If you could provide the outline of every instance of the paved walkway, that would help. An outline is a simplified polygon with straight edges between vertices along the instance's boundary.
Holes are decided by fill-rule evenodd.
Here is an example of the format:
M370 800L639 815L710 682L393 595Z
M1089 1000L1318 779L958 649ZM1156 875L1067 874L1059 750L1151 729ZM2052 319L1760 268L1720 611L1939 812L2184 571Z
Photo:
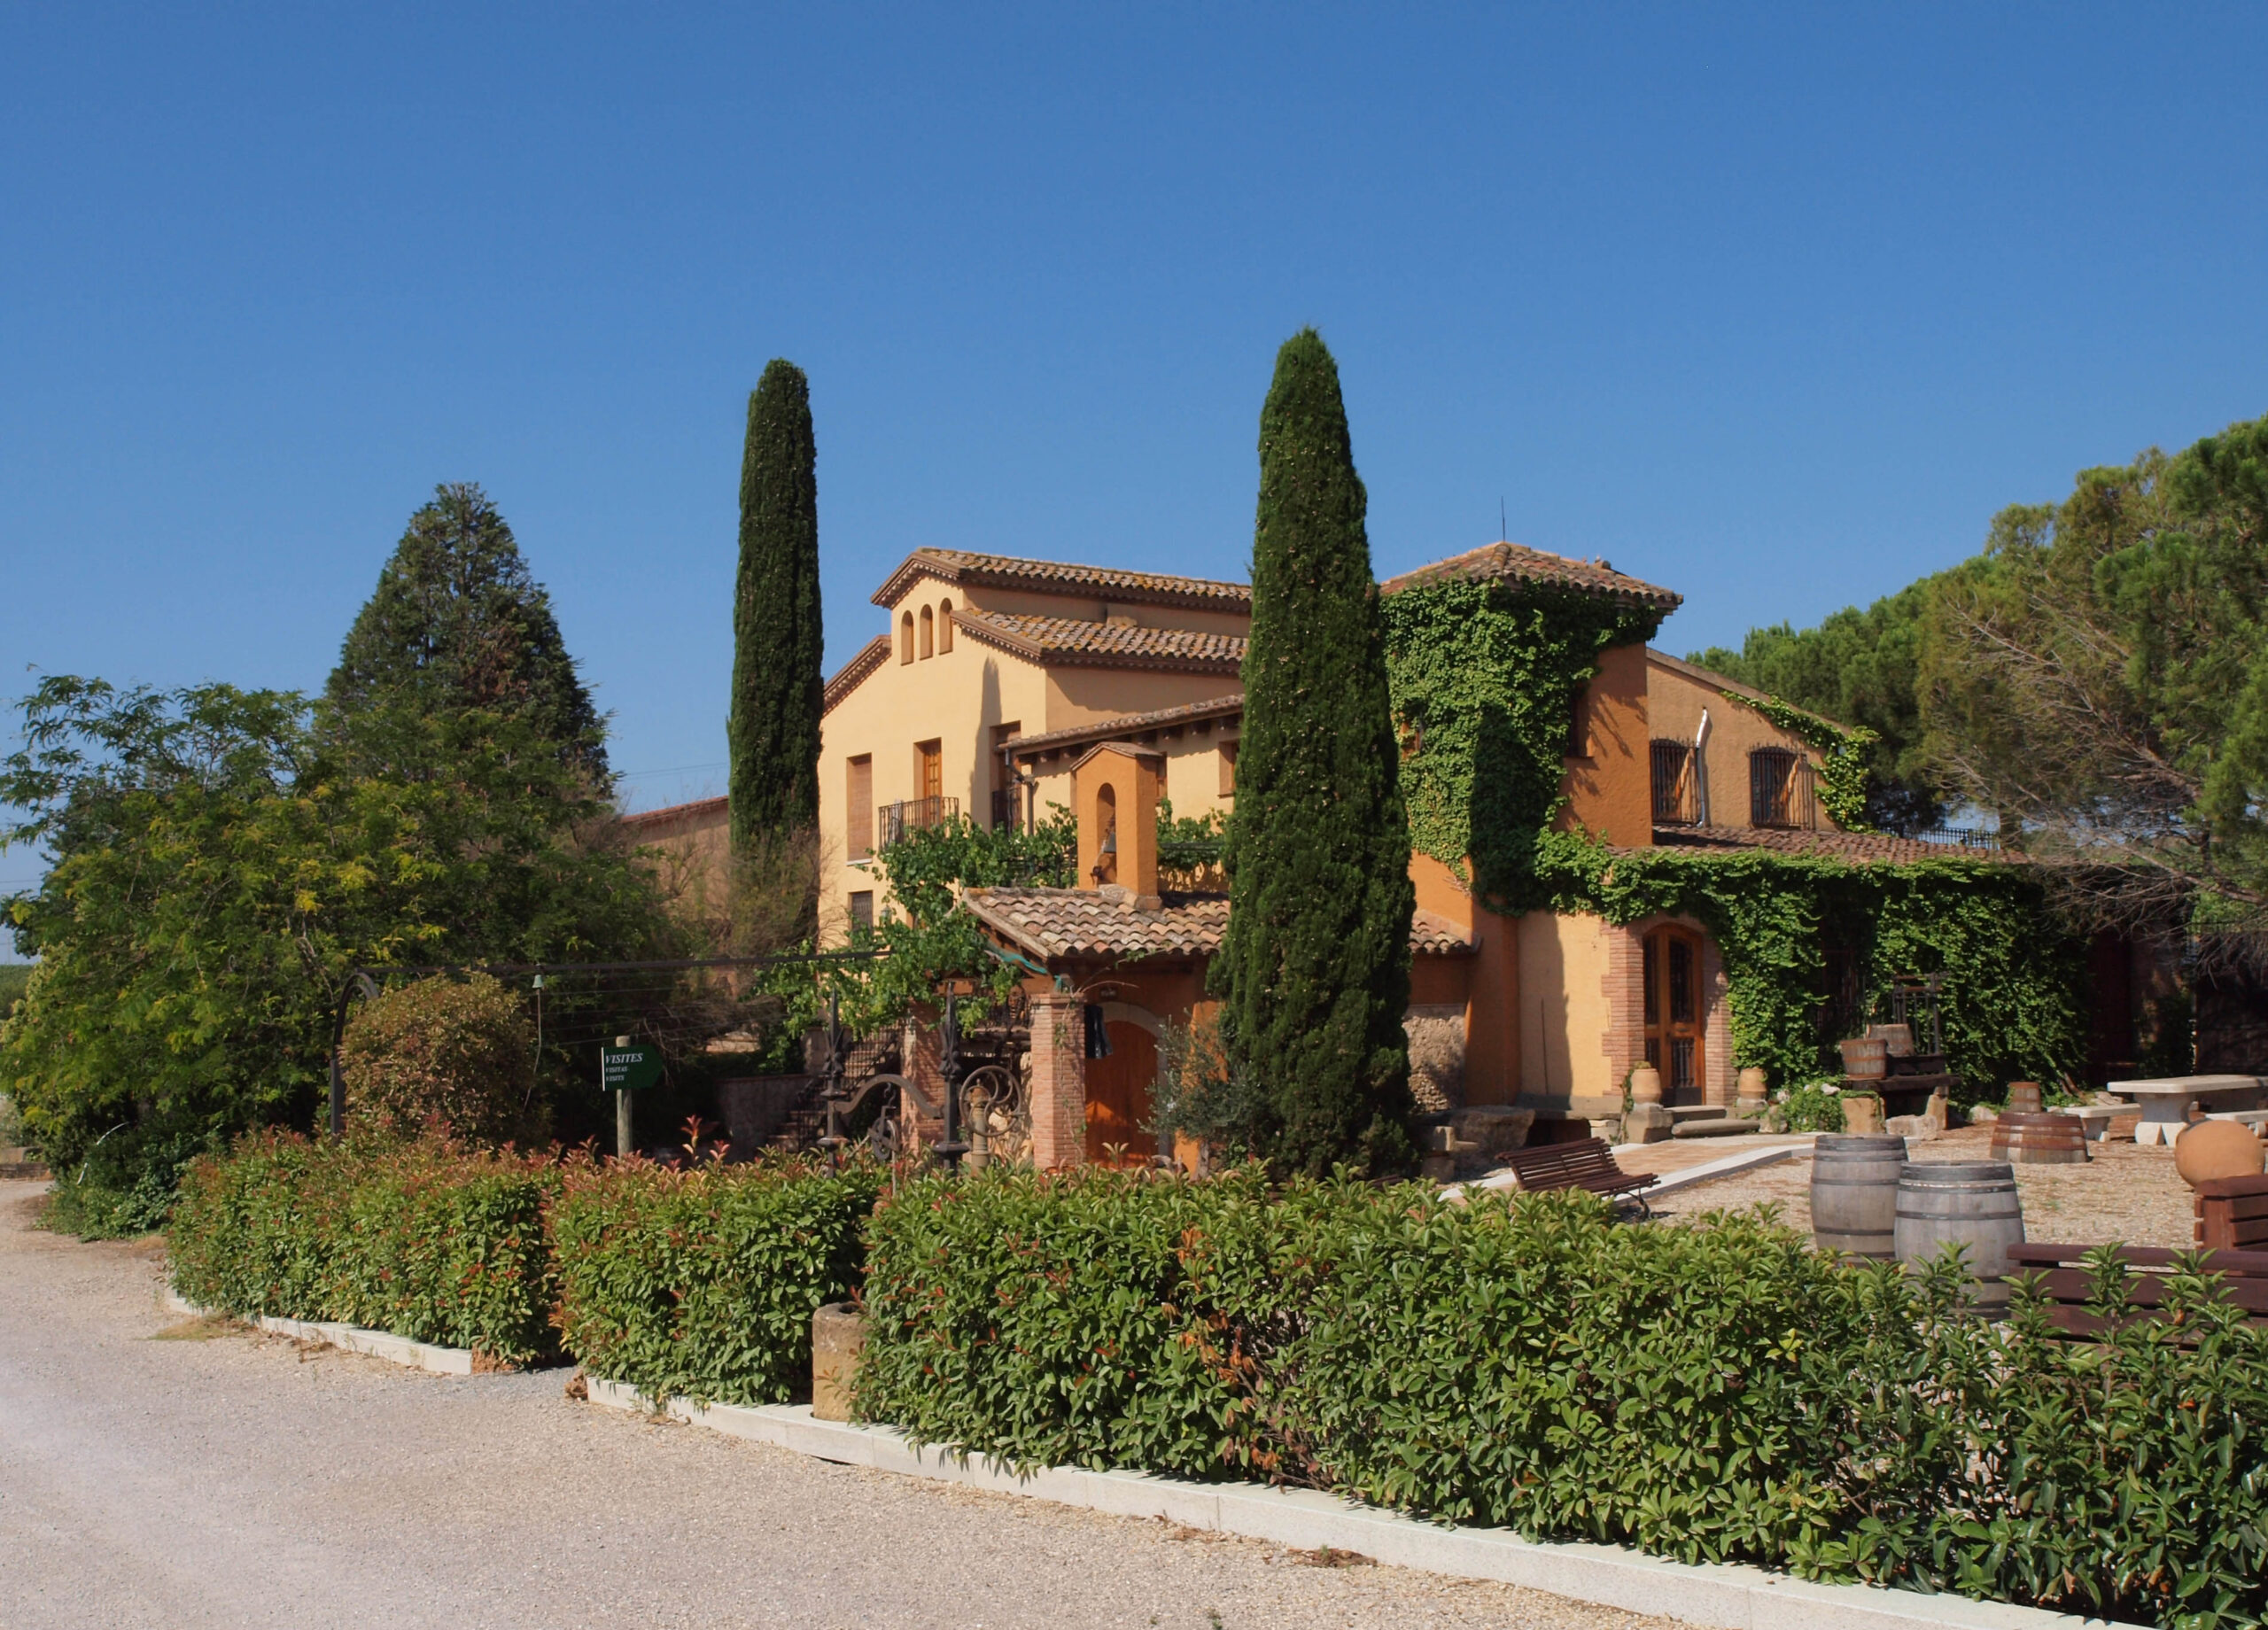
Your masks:
M833 1466L681 1426L651 1424L563 1398L564 1370L456 1379L403 1370L380 1362L183 1322L159 1308L156 1246L80 1245L29 1229L37 1186L0 1183L0 1626L1530 1626L1550 1630L1668 1624L1528 1592L1373 1566L1324 1567L1280 1548Z

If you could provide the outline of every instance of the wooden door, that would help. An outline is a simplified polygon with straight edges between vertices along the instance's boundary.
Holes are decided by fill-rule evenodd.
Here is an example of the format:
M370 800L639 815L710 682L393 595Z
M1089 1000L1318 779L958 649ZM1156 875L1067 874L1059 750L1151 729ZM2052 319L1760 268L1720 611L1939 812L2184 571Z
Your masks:
M1125 1021L1110 1021L1106 1027L1111 1050L1107 1058L1085 1060L1086 1157L1099 1163L1110 1158L1107 1145L1123 1145L1119 1157L1125 1164L1146 1164L1156 1147L1156 1137L1144 1126L1152 1113L1152 1094L1158 1062L1154 1040L1146 1029Z
M1645 1060L1659 1072L1666 1102L1700 1101L1704 1084L1702 958L1699 936L1682 928L1666 926L1649 931L1643 941L1643 1010Z
M943 780L941 741L932 741L917 744L917 796L922 806L920 820L923 826L936 824L940 819Z

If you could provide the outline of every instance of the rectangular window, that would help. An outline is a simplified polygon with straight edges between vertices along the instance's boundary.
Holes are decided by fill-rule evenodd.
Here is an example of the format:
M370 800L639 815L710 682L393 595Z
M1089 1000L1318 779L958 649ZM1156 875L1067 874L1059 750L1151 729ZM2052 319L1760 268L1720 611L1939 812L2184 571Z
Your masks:
M855 945L862 944L872 938L874 920L874 893L870 891L855 891L849 896L850 941Z
M1803 824L1796 819L1796 754L1781 749L1757 749L1750 754L1751 792L1751 826L1761 827L1790 827Z
M872 756L863 755L847 760L847 818L845 841L846 858L854 861L871 857L874 847L874 806Z
M1235 789L1236 769L1239 741L1236 739L1225 739L1218 744L1219 779L1218 795L1224 797L1233 796Z
M1691 825L1697 822L1697 799L1692 747L1680 741L1657 739L1651 742L1651 766L1652 797L1652 821L1658 826Z

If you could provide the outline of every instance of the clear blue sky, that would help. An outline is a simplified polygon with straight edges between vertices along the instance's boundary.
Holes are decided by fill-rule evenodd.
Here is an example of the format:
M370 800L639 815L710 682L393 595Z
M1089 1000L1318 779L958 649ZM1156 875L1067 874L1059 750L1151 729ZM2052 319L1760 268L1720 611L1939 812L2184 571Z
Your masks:
M1480 10L803 8L120 7L0 8L0 662L12 696L39 671L317 688L408 515L439 480L480 480L509 516L615 729L613 757L639 806L720 790L738 465L746 392L774 354L810 371L817 420L830 669L882 625L866 597L902 553L920 543L1240 576L1249 555L1257 414L1279 341L1312 322L1340 359L1380 573L1509 534L1634 571L1688 596L1662 641L1680 652L1872 598L1973 551L1998 506L2061 494L2074 471L2268 412L2268 10L2037 6Z

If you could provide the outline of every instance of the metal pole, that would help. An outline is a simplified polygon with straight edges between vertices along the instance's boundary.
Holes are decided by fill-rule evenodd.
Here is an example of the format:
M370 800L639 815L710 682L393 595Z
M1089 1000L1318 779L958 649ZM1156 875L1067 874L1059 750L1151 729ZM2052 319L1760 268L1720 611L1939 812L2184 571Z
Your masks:
M631 1095L626 1088L617 1090L617 1157L625 1159L633 1153L633 1135ZM632 1038L626 1035L616 1037L616 1049L627 1049Z

